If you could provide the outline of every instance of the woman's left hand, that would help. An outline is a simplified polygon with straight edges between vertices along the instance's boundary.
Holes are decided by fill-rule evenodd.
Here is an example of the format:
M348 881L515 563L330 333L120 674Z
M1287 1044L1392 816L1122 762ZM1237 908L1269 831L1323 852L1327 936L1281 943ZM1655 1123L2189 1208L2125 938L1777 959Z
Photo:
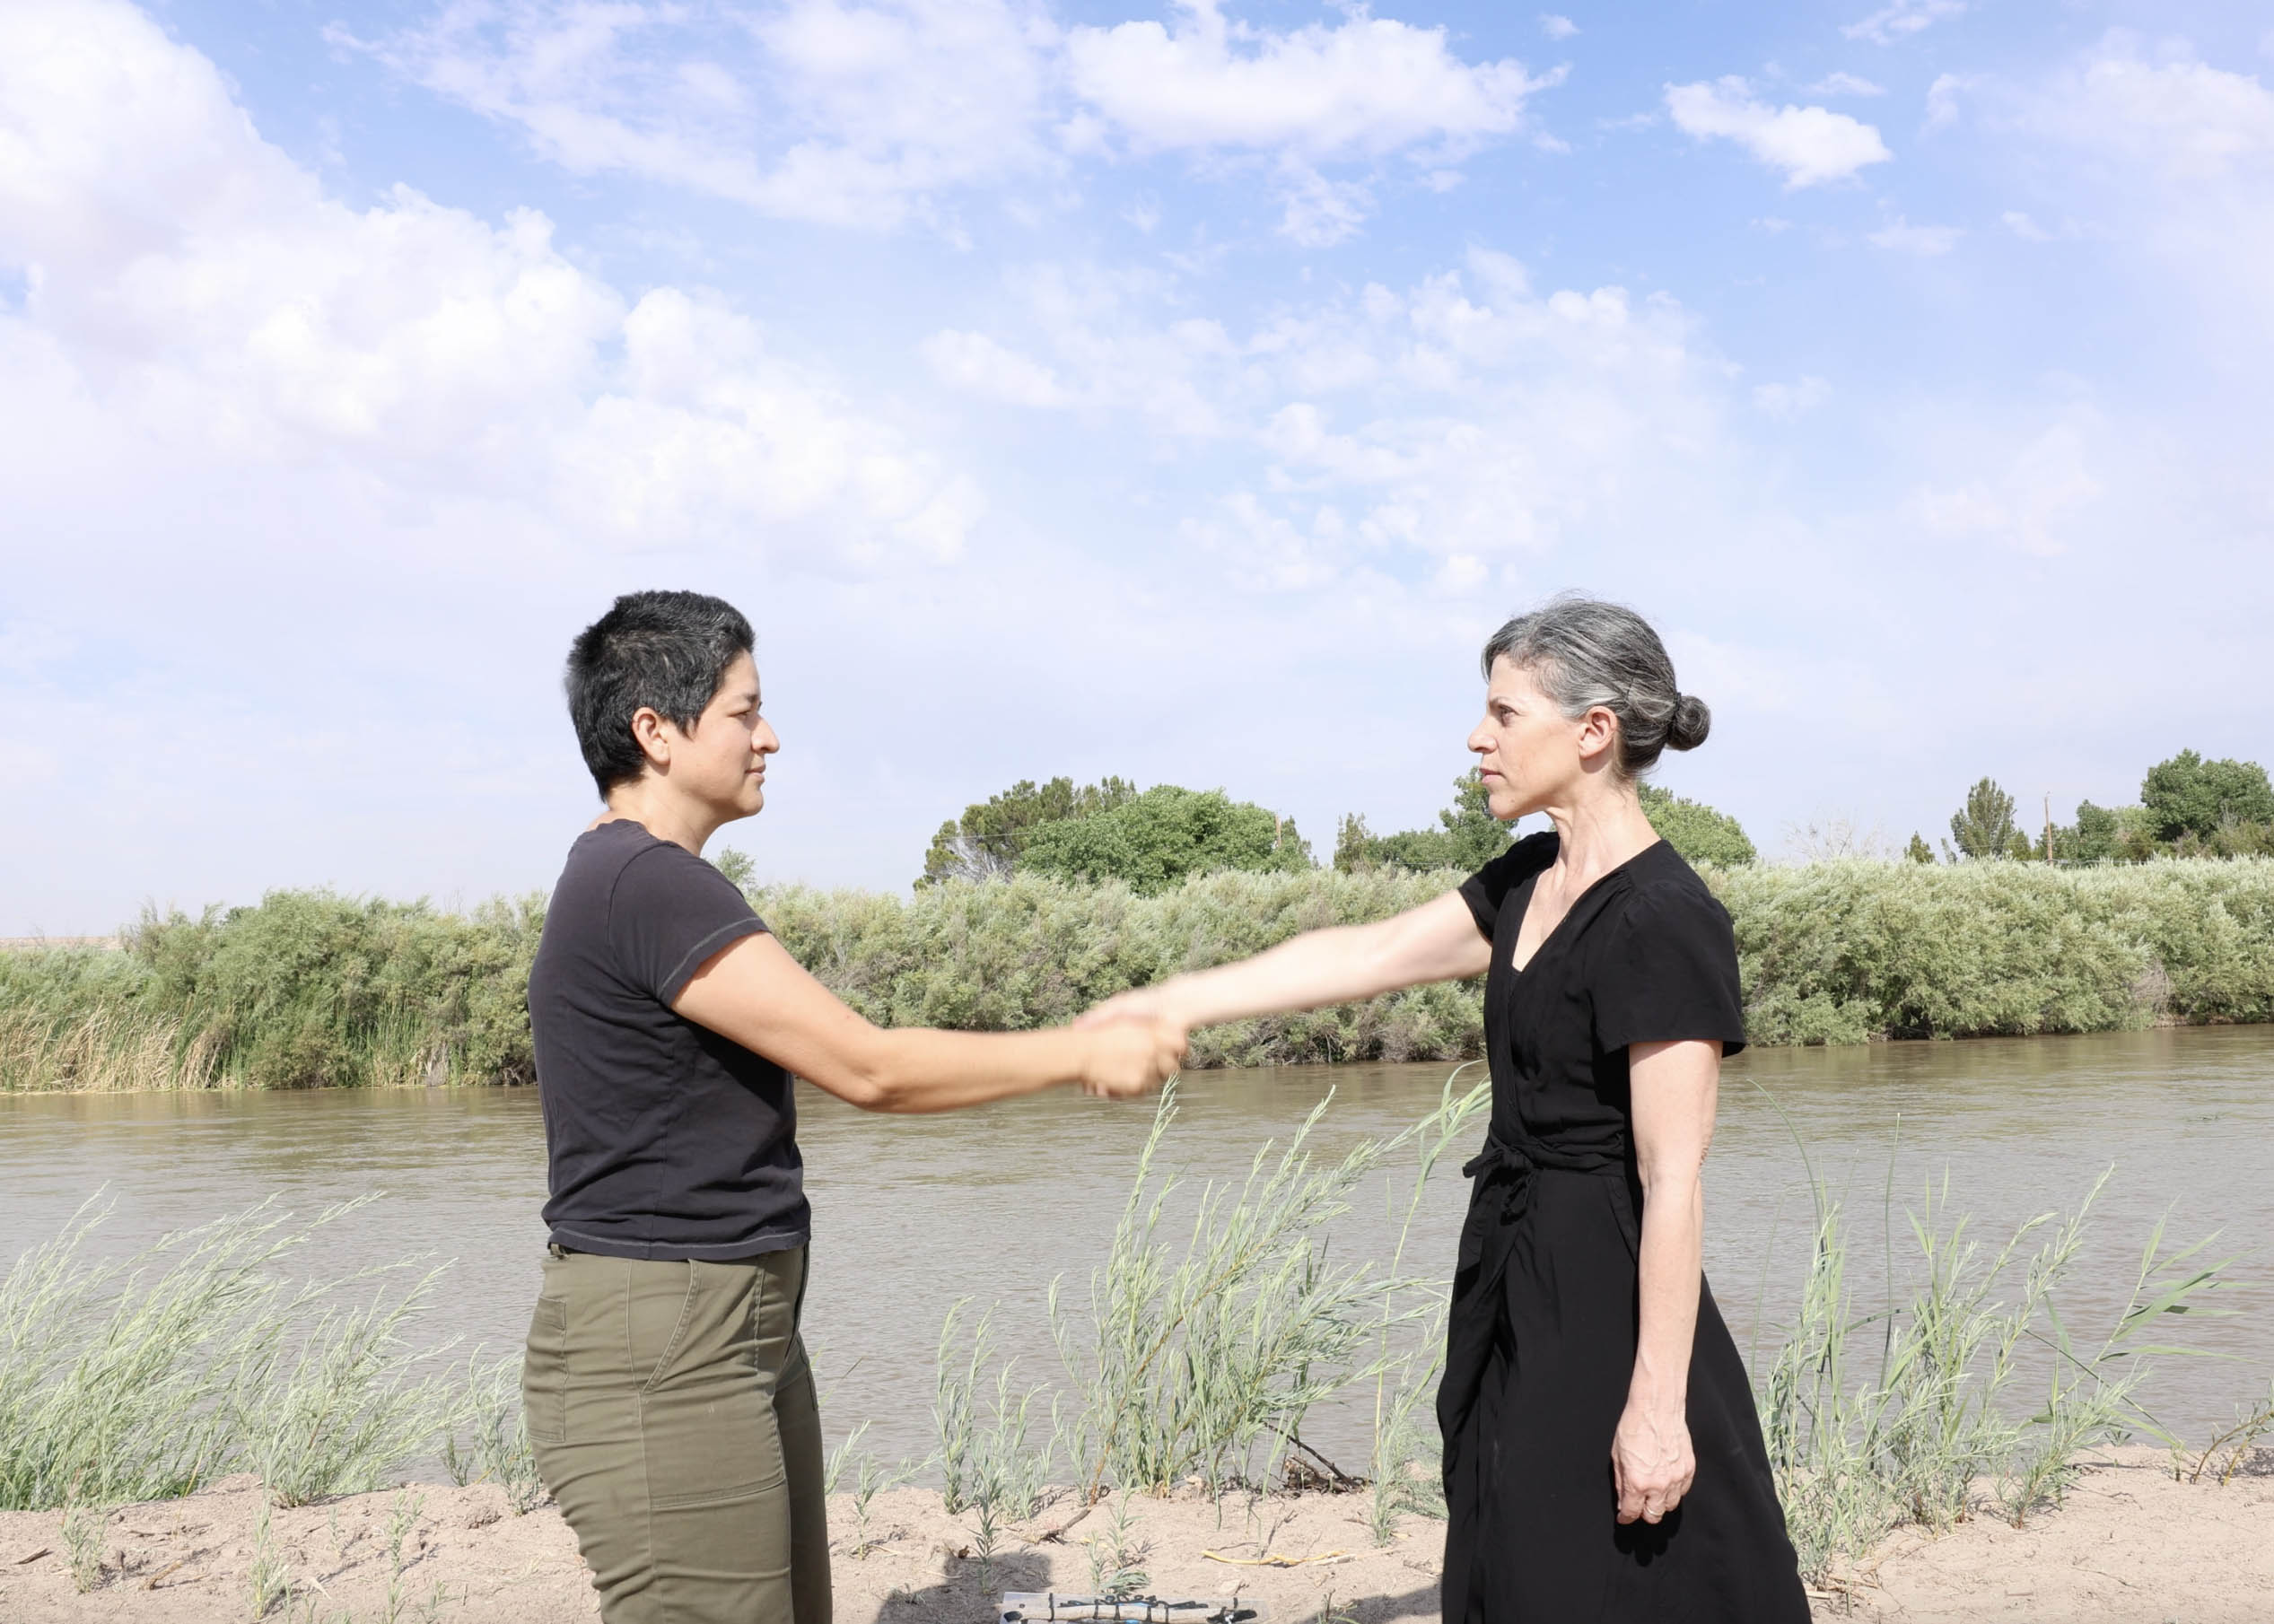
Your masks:
M1679 1408L1667 1410L1630 1400L1614 1436L1612 1461L1617 1499L1617 1520L1622 1525L1640 1521L1654 1525L1678 1506L1694 1480L1696 1461L1685 1418Z

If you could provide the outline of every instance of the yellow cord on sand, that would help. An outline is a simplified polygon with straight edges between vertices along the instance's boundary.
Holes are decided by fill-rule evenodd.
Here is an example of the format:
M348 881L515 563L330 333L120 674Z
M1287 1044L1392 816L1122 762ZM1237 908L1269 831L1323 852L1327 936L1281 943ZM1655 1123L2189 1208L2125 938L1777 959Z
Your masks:
M1230 1565L1256 1566L1283 1568L1348 1559L1348 1553L1340 1550L1306 1557L1292 1557L1269 1553L1255 1559L1242 1559L1227 1556L1212 1550L1204 1550L1201 1554L1206 1559Z

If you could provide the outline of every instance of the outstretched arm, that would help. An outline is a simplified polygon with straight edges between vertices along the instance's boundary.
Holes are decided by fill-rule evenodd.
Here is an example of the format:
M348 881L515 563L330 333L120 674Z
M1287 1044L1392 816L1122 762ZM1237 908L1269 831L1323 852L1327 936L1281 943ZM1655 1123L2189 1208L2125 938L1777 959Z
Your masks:
M1702 1279L1702 1169L1716 1112L1721 1044L1716 1041L1642 1042L1629 1045L1632 1125L1638 1172L1644 1193L1639 1253L1639 1341L1628 1401L1614 1436L1613 1455L1619 1523L1657 1522L1689 1491L1695 1471L1695 1457L1686 1419L1687 1384Z
M1375 924L1315 930L1241 962L1179 976L1107 1000L1081 1017L1079 1027L1140 1015L1166 1020L1183 1029L1263 1015L1351 1002L1423 982L1474 977L1490 967L1491 947L1458 892L1452 892Z
M1134 1097L1157 1088L1182 1062L1186 1047L1183 1030L1156 1019L1088 1031L1063 1028L1019 1034L971 1034L927 1029L881 1029L861 1017L801 967L770 933L742 938L704 964L673 1003L676 1011L864 1110L901 1113L940 1112L1071 1083L1110 1097Z

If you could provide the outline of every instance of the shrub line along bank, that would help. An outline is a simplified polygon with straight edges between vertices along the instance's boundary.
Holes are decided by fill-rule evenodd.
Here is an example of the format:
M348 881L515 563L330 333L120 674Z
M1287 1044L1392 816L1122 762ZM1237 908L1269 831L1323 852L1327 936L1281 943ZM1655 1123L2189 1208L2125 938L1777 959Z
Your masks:
M2179 1023L2274 1021L2274 860L2241 860L2073 870L2007 862L1937 866L1854 861L1706 870L1735 919L1754 1041L1769 1044L2103 1031ZM543 919L542 899L493 902L467 915L316 892L282 892L229 913L145 918L120 952L82 947L0 953L0 1087L15 1089L321 1086L530 1080L526 976ZM1458 874L1384 870L1209 874L1151 896L1035 875L932 886L908 896L783 886L752 895L785 947L862 1013L882 1023L1010 1030L1057 1023L1123 988L1240 957L1313 927L1376 920L1441 893ZM1479 988L1474 983L1428 986L1351 1006L1225 1026L1195 1035L1194 1066L1473 1058L1482 1043Z

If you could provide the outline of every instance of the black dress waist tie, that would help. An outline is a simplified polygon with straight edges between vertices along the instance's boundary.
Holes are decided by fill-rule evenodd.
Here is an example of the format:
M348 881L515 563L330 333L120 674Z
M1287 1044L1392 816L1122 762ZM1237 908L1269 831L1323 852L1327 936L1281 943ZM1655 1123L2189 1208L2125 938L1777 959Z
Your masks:
M1538 1176L1545 1170L1624 1180L1628 1166L1623 1149L1568 1149L1496 1124L1479 1153L1462 1166L1463 1175L1473 1180L1469 1208L1461 1233L1448 1308L1447 1358L1436 1407L1444 1438L1443 1466L1448 1490L1453 1482L1458 1451L1486 1375L1495 1335L1501 1322L1502 1289L1511 1251L1532 1202Z

